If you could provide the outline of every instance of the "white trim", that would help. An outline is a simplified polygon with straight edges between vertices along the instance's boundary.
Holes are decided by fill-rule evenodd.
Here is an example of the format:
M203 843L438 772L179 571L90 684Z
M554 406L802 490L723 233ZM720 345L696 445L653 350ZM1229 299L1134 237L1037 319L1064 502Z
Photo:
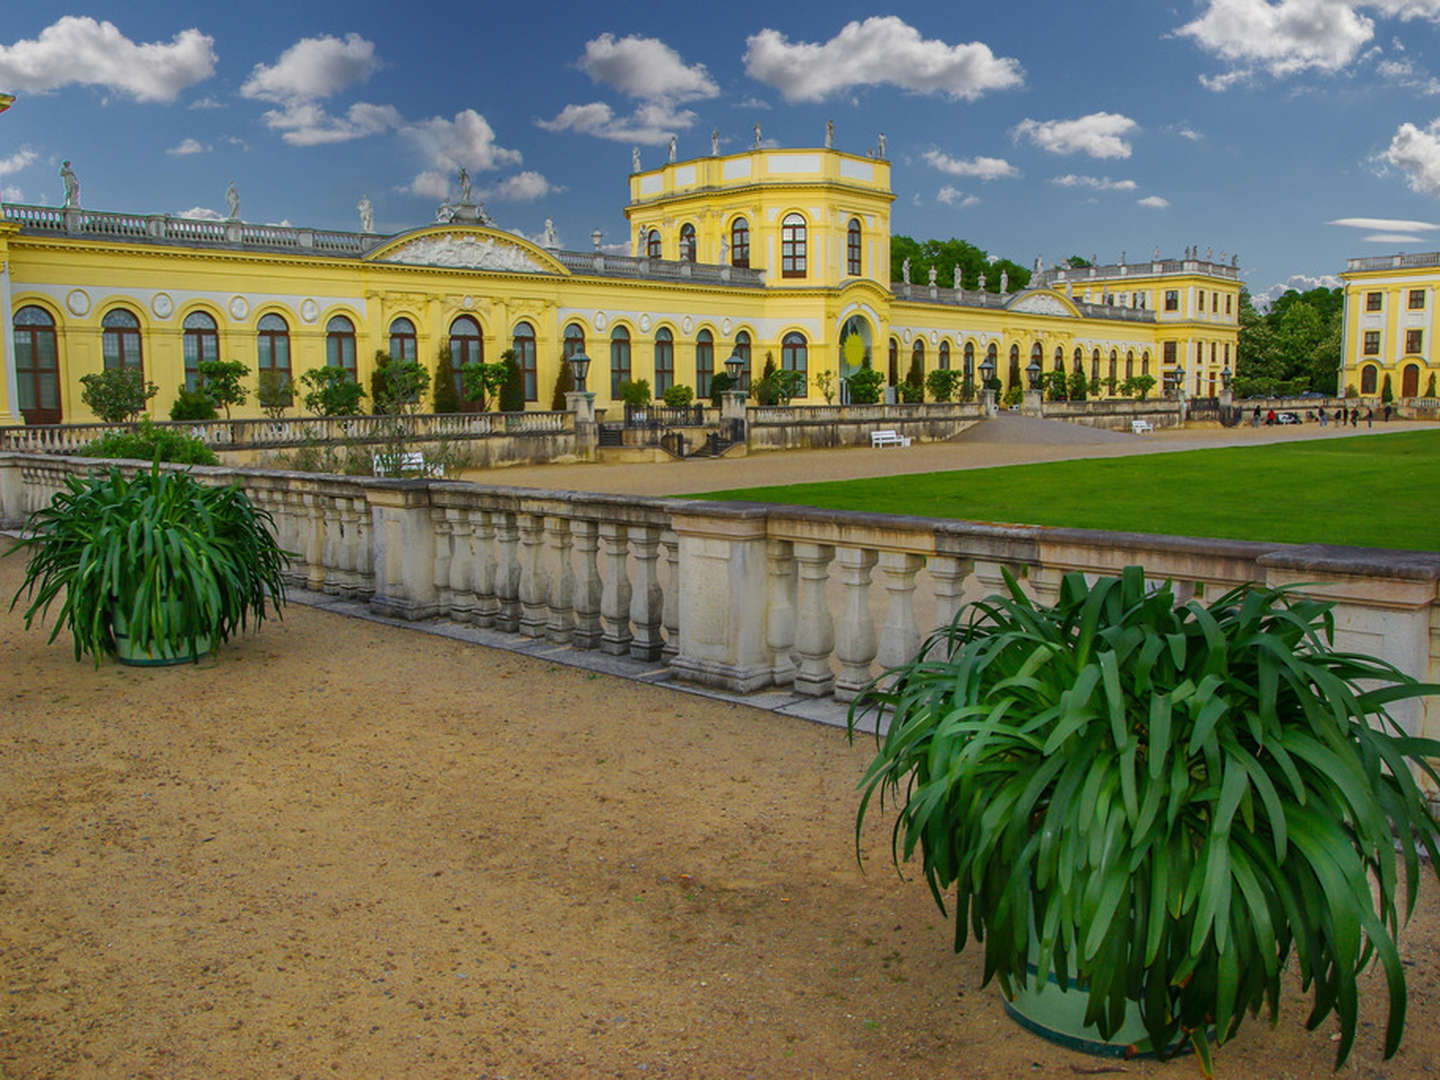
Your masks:
M8 262L0 262L0 312L9 323L0 331L0 339L4 339L3 363L7 405L7 411L0 414L0 421L11 426L23 424L23 418L18 409L18 378L17 359L14 343L13 323L14 315L11 281Z

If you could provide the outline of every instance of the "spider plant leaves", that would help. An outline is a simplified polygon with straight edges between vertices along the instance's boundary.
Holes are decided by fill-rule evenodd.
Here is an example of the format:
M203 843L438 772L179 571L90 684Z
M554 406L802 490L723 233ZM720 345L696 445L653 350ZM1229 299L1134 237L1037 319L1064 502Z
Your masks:
M1079 978L1092 992L1088 1013L1106 1035L1119 1027L1127 1001L1136 1003L1154 1045L1168 1048L1183 1033L1208 1071L1211 1045L1232 1037L1246 1015L1279 1014L1281 977L1291 959L1311 1002L1307 1023L1339 1020L1338 1066L1357 1037L1359 972L1375 962L1384 968L1389 1002L1384 1052L1393 1055L1403 1032L1407 995L1396 940L1425 870L1417 855L1440 856L1440 828L1414 777L1440 778L1427 757L1440 757L1440 741L1410 737L1386 711L1392 704L1437 691L1375 658L1334 649L1334 616L1329 606L1288 588L1243 587L1178 606L1169 587L1149 587L1138 567L1116 578L1065 577L1055 606L1036 605L1007 577L1007 593L968 607L926 642L916 663L897 669L851 712L878 710L877 752L861 782L856 845L865 816L888 799L897 812L891 853L897 864L919 855L928 887L943 911L954 897L957 950L972 936L985 947L985 975L1009 990L1032 977Z

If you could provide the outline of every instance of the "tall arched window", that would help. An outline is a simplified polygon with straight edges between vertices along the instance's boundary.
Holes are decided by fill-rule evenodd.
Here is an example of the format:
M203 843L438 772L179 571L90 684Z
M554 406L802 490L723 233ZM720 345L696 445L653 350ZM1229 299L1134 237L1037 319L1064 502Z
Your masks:
M59 424L62 420L62 415L58 368L58 350L54 318L44 309L34 305L21 308L15 313L13 327L18 385L18 406L27 424Z
M1057 346L1054 353L1054 371L1064 374L1065 370L1064 357L1063 348Z
M1377 385L1377 373L1378 369L1374 366L1366 365L1361 372L1361 381L1360 390L1362 394L1375 394Z
M1101 351L1097 348L1092 350L1091 373L1091 380L1097 383L1100 379L1101 361Z
M1009 354L1009 369L1006 390L1018 387L1024 388L1024 378L1021 366L1020 348L1016 344L1011 346Z
M986 357L991 369L992 373L990 377L997 382L999 381L998 356L998 352L997 345L992 342L987 349Z
M202 311L194 311L183 319L182 348L184 362L186 390L199 390L202 380L199 368L201 363L219 360L217 324L214 318Z
M1084 371L1083 354L1083 350L1079 347L1075 347L1072 358L1072 371L1074 375L1079 375L1083 376Z
M1111 349L1109 357L1108 379L1112 382L1116 381L1118 377L1118 350Z
M791 213L782 220L782 278L802 278L806 276L807 254L806 223L801 215Z
M538 376L535 334L532 326L527 322L522 321L515 325L512 347L515 353L515 362L519 366L524 387L524 398L526 402L538 401Z
M1141 372L1142 376L1148 376L1150 373L1150 355L1147 349L1142 353L1141 364Z
M484 363L483 332L476 319L466 314L453 319L449 329L449 343L451 359L451 376L457 395L461 400L463 409L474 412L481 407L482 401L469 402L464 399L462 368L467 363Z
M563 335L563 357L567 360L577 354L583 354L585 350L585 337L583 328L581 324L572 322L566 326Z
M648 235L647 242L647 256L650 258L662 258L662 245L660 232L656 229L651 229Z
M740 357L743 361L738 389L749 390L751 383L751 340L748 332L741 330L736 333L734 343L733 354Z
M654 345L654 368L655 380L654 393L657 398L661 397L667 389L674 385L674 352L673 335L669 329L663 327L656 330Z
M696 232L693 224L687 223L682 225L680 233L679 256L682 261L696 262Z
M714 366L714 348L713 337L710 331L702 329L697 335L696 346L696 395L699 400L708 400L711 395Z
M750 264L750 236L747 218L739 217L734 220L731 230L731 265L738 268L748 268Z
M963 355L963 379L969 381L974 381L974 346L973 342L967 341L964 346Z
M949 370L950 366L950 346L948 341L941 341L938 353L938 367L942 370Z
M275 314L266 314L260 318L257 331L257 365L262 389L272 382L277 390L291 384L290 342L287 323L283 317ZM277 398L289 406L293 400L288 390Z
M925 344L923 338L917 338L912 348L911 366L906 376L908 382L911 373L918 370L921 385L923 385L925 372Z
M327 321L326 354L327 366L342 368L352 382L356 379L356 341L353 323L344 315L336 315Z
M139 320L133 313L121 307L107 312L101 320L102 330L102 348L105 370L128 370L143 375L143 367Z
M798 332L793 332L786 335L782 340L781 356L783 370L798 372L801 377L794 397L799 398L808 397L808 351L806 338Z
M629 332L624 326L617 326L612 330L610 348L611 399L618 402L621 398L621 385L631 381L631 349Z
M1134 378L1134 355L1133 350L1127 350L1126 357L1126 365L1125 370L1127 379Z
M400 317L393 320L389 329L389 354L392 359L399 362L414 362L417 357L417 342L414 324L408 318Z
M888 384L893 386L898 384L900 380L898 368L899 345L897 339L891 338L889 342L888 357Z
M848 224L847 233L847 273L851 276L857 276L861 275L862 259L862 237L860 220L852 218Z

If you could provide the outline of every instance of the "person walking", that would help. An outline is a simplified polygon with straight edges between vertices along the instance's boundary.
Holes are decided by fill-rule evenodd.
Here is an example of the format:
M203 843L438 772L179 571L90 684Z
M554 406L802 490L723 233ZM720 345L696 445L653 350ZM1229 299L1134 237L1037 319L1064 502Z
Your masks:
M1319 423L1322 428L1327 426L1328 422L1328 415L1325 409L1323 408L1318 410L1318 415Z
M1388 423L1390 420L1393 409L1391 403L1387 403L1384 405L1383 416L1384 421Z
M1373 428L1373 407L1367 407L1366 418L1367 424L1367 428Z
M1353 428L1358 428L1359 411L1358 406L1350 409L1349 412L1350 426Z

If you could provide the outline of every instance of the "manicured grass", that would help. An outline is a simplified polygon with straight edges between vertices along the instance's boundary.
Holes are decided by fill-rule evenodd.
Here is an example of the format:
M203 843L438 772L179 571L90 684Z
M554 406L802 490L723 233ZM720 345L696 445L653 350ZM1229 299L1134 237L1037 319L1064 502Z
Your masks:
M752 501L1004 523L1041 525L1298 543L1313 542L1440 552L1440 431L1413 431L1393 434L1317 440L1264 446L1202 450L709 492L696 496L708 499Z

